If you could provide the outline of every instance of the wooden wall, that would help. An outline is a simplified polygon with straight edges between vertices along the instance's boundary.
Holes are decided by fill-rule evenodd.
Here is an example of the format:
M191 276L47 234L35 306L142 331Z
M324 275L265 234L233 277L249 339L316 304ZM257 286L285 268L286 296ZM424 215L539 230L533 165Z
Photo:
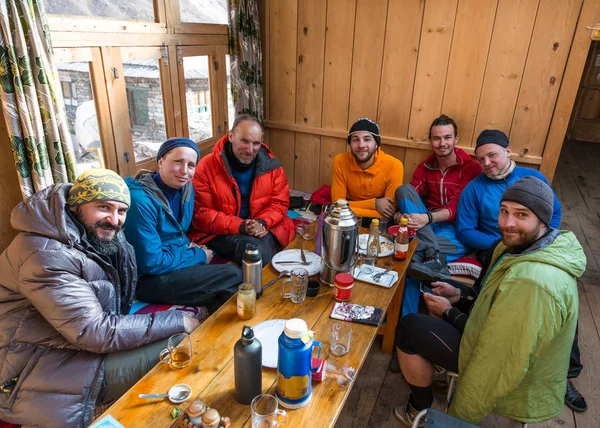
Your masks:
M405 181L409 180L416 166L431 153L427 135L430 122L442 113L452 116L459 125L459 145L471 152L480 131L489 128L499 128L509 135L516 160L542 171L552 178L590 44L588 25L593 25L600 16L600 0L259 0L262 19L267 142L283 164L292 188L311 192L323 184L330 184L333 156L348 149L345 138L350 125L359 117L369 117L379 123L383 140L383 150L401 159L405 166Z
M5 249L12 240L16 234L10 225L10 215L13 208L22 200L22 196L19 185L13 157L10 148L10 143L2 110L0 108L0 150L2 154L0 158L0 253Z

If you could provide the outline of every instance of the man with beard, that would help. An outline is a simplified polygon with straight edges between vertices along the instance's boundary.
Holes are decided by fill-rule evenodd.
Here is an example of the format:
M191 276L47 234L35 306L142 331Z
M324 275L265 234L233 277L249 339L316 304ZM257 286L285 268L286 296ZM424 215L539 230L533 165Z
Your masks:
M456 236L455 220L460 193L469 182L481 174L481 167L465 152L456 146L459 137L457 126L453 119L444 114L432 121L429 132L429 138L434 153L426 160L418 166L410 183L400 186L396 191L395 197L398 202L399 212L394 215L394 222L399 224L401 216L408 215L408 227L417 231L418 245L417 250L408 268L407 276L414 280L407 282L403 302L402 315L417 312L420 294L417 280L434 281L450 278L446 261L453 261L467 254L470 250ZM427 200L424 204L420 195L427 195Z
M333 202L343 198L348 201L351 209L356 215L368 218L384 218L391 219L397 210L393 192L402 184L403 176L403 165L400 160L384 153L380 147L381 141L378 124L367 118L360 118L353 124L348 134L347 141L350 147L350 152L341 153L336 156L333 163L331 193Z
M133 249L126 241L121 229L130 203L129 191L120 176L110 170L89 169L72 184L51 185L18 205L11 214L11 226L20 233L0 256L0 363L0 420L19 425L48 427L87 426L92 422L94 405L116 399L127 390L158 362L159 351L166 346L166 337L185 331L190 333L200 324L195 318L185 317L180 311L167 311L154 314L128 315L136 289L136 267Z
M215 252L240 264L247 245L256 245L261 255L263 265L269 264L277 248L287 246L295 237L294 225L287 215L290 203L288 182L281 163L264 143L263 129L258 119L250 115L240 115L234 121L231 131L217 142L211 153L200 161L193 179L195 195L193 221L189 236L192 241L201 244L205 244Z
M200 152L195 142L187 138L171 138L161 145L157 154L157 171L153 173L143 171L135 178L129 177L125 180L130 190L132 203L125 226L125 234L135 250L138 266L139 279L137 297L146 302L206 307L211 314L215 311L236 292L242 280L241 270L229 264L209 265L212 258L212 251L192 243L186 235L192 221L194 205L194 189L191 181L200 157ZM208 316L207 311L200 311L200 318Z
M475 424L491 413L526 423L541 422L552 418L561 412L569 361L569 353L576 329L578 309L577 280L585 271L586 259L581 246L572 232L557 230L549 225L553 214L553 193L547 183L528 175L508 187L501 197L498 224L502 239L495 247L485 272L472 289L457 282L433 282L432 287L435 294L425 293L424 297L429 310L435 317L422 314L411 314L401 319L396 334L399 364L411 390L408 402L394 409L395 416L409 426L419 411L433 405L432 384L434 365L459 374L450 409L450 414Z
M501 196L506 189L522 177L533 176L547 183L546 179L541 173L534 169L516 166L514 161L510 158L511 151L508 138L501 130L483 130L476 141L475 154L483 170L483 174L472 181L466 186L459 199L458 212L456 219L458 237L466 245L480 250L479 258L484 259L489 255L488 251L501 236L498 227L499 203ZM579 412L587 411L587 404L584 397L578 392L570 379L576 378L583 369L580 358L580 351L578 345L578 337L576 333L571 355L565 404L572 409ZM561 205L554 194L553 212L548 226L555 228L560 227L561 215Z

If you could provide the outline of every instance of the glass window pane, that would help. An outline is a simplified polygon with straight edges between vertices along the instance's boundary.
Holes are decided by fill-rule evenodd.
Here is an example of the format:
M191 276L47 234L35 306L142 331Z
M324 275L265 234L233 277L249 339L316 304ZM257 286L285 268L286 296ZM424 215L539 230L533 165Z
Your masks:
M77 167L77 175L89 168L103 166L102 148L100 139L98 122L93 97L92 84L90 78L89 62L68 62L66 63L57 63L57 66L67 119L68 128L70 133L76 157Z
M43 0L45 8L47 14L72 15L94 17L100 17L122 19L133 19L154 21L153 0L130 0L126 2L121 2L101 0L89 0L85 1L79 0Z
M186 102L189 133L190 138L197 142L213 137L211 102L208 62L208 56L196 56L194 57L184 57L183 62L185 81Z
M228 119L229 127L231 128L236 117L235 106L233 102L232 91L232 84L230 72L231 69L230 56L226 55L227 90Z
M181 22L194 23L205 23L228 24L228 13L227 0L180 0L180 12Z
M155 157L160 146L166 139L166 127L158 59L151 59L147 60L129 60L123 61L128 107L134 150L135 161L140 162Z

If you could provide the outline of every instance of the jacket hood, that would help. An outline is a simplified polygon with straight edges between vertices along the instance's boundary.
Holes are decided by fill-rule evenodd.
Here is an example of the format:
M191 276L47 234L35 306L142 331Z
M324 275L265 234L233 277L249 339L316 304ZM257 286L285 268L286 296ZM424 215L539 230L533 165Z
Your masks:
M506 260L509 263L532 262L548 264L556 267L566 272L577 279L582 276L586 268L587 260L582 247L573 233L569 231L560 231L556 229L550 229L548 233L537 241L529 248L510 261ZM501 253L506 252L506 247L501 241L498 247L502 247Z
M20 232L32 233L59 241L68 245L72 245L81 240L81 233L67 211L66 203L72 183L52 185L36 193L26 200L18 204L13 210L11 214L11 226L16 230Z
M456 155L457 165L461 165L472 159L465 151L455 146L454 152ZM425 162L426 167L430 169L437 168L437 156L433 152Z

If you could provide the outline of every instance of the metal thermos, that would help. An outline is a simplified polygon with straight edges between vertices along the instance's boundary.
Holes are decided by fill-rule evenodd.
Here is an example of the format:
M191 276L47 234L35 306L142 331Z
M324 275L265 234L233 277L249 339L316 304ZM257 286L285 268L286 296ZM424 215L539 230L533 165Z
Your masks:
M358 235L359 225L356 216L350 208L347 200L337 200L324 218L321 239L321 256L324 263L324 267L320 277L322 282L333 286L335 277L339 273L346 273L350 271L354 264L354 257L358 243Z
M235 388L235 397L238 402L242 404L249 405L256 396L262 394L262 346L259 340L254 337L254 332L250 326L244 326L241 337L236 343L234 347L234 366Z
M245 252L242 261L242 265L243 279L244 283L251 283L254 289L255 289L257 298L261 297L263 292L262 279L262 259L259 251L257 245L253 244L247 244Z

